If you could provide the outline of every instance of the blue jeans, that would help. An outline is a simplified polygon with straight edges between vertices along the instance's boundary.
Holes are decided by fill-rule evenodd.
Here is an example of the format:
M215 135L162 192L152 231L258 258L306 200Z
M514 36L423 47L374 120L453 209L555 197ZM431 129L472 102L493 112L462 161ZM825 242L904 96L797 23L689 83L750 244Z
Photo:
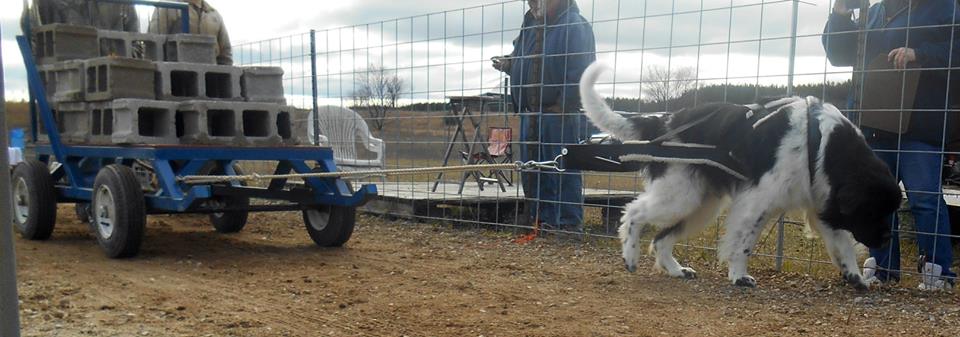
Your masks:
M908 152L886 152L897 149L897 140L878 140L870 143L874 150L884 150L875 154L884 161L906 188L908 201L914 220L917 233L917 242L920 253L943 268L943 276L953 277L957 275L949 270L952 264L951 229L947 207L942 196L941 177L943 158L941 148L924 142L907 140L901 140L899 150ZM889 277L899 279L900 261L899 223L898 218L895 214L892 229L891 243L888 247L870 250L870 255L876 259L878 267L877 277L883 280ZM915 153L910 151L921 151L929 153Z
M525 197L530 201L526 204L533 207L532 212L527 213L537 218L542 223L553 225L565 230L582 231L583 213L583 193L582 178L579 171L567 171L562 173L550 170L523 172L521 176ZM545 161L552 160L559 155L565 144L577 144L582 137L580 128L582 115L578 113L559 114L555 113L523 113L521 117L521 139L524 143L520 147L520 156L522 161Z

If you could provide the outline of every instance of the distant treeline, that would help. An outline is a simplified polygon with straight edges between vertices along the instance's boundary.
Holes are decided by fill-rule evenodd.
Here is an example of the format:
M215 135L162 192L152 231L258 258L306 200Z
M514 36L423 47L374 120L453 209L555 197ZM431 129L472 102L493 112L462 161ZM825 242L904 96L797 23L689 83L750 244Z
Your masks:
M782 96L787 94L786 86L725 85L713 85L689 91L677 98L665 103L661 102L642 101L637 98L607 98L608 103L617 111L638 112L655 112L679 109L696 105L713 102L724 102L740 104L747 104L755 102L758 98ZM795 95L820 97L825 101L841 107L845 106L846 98L848 94L850 82L829 82L825 84L814 84L800 85L795 88ZM445 103L418 103L398 107L398 109L408 111L446 111L450 107Z
M689 91L679 97L668 102L657 102L641 101L635 98L607 98L608 103L616 110L631 112L649 112L672 111L687 107L714 102L723 102L739 104L747 104L755 102L758 98L784 96L787 91L785 86L726 85L715 85ZM850 81L846 82L831 82L824 84L795 86L794 95L820 97L825 101L844 108L849 89Z

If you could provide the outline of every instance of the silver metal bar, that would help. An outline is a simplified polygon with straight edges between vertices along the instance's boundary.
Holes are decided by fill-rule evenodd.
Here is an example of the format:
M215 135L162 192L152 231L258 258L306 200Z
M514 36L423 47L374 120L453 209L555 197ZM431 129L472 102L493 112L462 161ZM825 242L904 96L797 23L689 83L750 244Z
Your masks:
M7 153L1 153L0 158L0 205L7 205L0 208L0 219L6 219L0 227L0 336L11 337L20 337L19 314L19 305L16 272L16 262L12 227L10 223L12 207L11 187L10 180L9 159ZM6 149L9 145L6 119L5 100L5 92L3 67L0 67L0 149ZM2 47L0 47L0 65L2 62Z

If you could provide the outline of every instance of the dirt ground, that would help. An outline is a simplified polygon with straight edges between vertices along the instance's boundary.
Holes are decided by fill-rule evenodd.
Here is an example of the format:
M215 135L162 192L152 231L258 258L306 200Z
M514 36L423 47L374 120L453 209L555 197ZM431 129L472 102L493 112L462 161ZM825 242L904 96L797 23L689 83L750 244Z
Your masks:
M204 217L151 216L143 253L133 260L107 260L84 225L75 221L70 208L61 207L58 228L50 242L17 241L22 321L25 336L679 336L848 336L855 335L956 336L960 331L960 298L955 294L927 294L899 287L859 293L832 279L764 271L755 272L761 287L750 290L729 287L719 268L699 266L700 279L688 281L670 279L646 268L635 274L623 272L616 249L604 244L585 244L548 237L524 246L512 242L513 234L483 230L362 218L352 241L343 249L318 249L311 244L297 213L254 214L245 232L235 235L215 234Z

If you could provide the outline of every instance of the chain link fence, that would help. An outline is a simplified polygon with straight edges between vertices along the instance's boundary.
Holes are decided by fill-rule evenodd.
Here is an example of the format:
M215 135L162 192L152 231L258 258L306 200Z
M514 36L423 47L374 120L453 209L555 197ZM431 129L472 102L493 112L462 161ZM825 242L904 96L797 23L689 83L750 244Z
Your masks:
M865 26L836 13L833 1L683 0L577 0L578 8L586 23L547 20L546 24L523 25L529 10L527 1L507 1L358 25L314 31L233 46L238 65L283 66L287 103L320 113L319 121L309 120L312 135L325 135L322 144L335 147L345 167L417 168L539 159L568 143L601 141L604 137L572 107L547 106L543 100L553 92L575 92L579 75L567 73L570 63L594 58L615 68L597 87L615 110L630 114L659 114L709 102L751 103L762 97L785 95L814 95L846 111L855 123L870 123L871 116L886 115L901 132L887 132L885 137L873 138L876 124L867 125L867 137L901 178L910 200L899 214L900 271L905 278L915 277L920 253L932 261L947 261L948 250L919 251L958 239L948 219L960 199L950 185L960 181L959 151L953 146L958 97L956 61L957 19L946 7L931 11L927 6L947 6L945 1L912 2L897 13L873 12L879 21ZM381 195L365 211L397 218L464 224L524 232L557 233L605 240L615 238L622 207L644 188L638 173L540 171L534 174L495 170L385 178L370 177L358 183L377 183ZM822 243L805 230L802 215L787 213L762 235L753 260L755 267L811 274L834 275ZM685 244L678 254L684 259L716 264L716 248L723 227L716 225ZM516 46L537 42L517 38L529 30L547 37L546 31L591 32L595 41L547 38L533 48L548 51L548 56L512 54ZM897 42L915 52L906 72L882 66L888 53ZM527 66L520 81L493 67L496 61ZM921 155L936 163L936 173L905 165ZM548 196L523 189L537 186L559 189ZM824 28L828 20L853 24L845 30ZM579 191L563 191L571 180L579 180ZM548 223L547 219L583 219L576 223ZM932 128L914 123L939 120ZM562 74L549 73L561 61ZM549 130L570 134L545 137ZM856 11L854 18L869 16Z

